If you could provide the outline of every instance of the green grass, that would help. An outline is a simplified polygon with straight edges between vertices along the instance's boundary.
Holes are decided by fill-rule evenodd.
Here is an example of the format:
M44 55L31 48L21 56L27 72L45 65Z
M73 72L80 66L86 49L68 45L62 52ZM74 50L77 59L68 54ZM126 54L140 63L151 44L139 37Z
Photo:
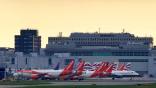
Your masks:
M10 81L6 80L4 81L0 81L0 85L34 85L45 84L49 84L50 81L36 80L32 81L34 80L22 80Z
M22 87L25 88L156 88L156 84L143 84L141 85L103 85L105 86L99 85L80 85L74 86L76 85L62 86L36 86Z

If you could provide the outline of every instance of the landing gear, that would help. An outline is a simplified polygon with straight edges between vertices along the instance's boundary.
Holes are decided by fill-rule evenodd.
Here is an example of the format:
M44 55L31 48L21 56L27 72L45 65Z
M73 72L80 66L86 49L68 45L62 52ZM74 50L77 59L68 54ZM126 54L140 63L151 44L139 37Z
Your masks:
M78 78L78 81L84 80L84 78Z
M115 77L113 77L112 80L115 80Z
M78 79L79 83L81 80L82 79Z

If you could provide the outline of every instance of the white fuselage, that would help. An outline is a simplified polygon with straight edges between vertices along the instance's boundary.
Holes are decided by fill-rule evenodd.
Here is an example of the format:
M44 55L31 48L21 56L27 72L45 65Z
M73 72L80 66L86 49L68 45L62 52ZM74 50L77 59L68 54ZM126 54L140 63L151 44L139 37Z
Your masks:
M42 74L46 74L53 78L58 78L63 71L63 69L59 70L55 70L51 69L52 70L46 69L48 70L33 70Z
M63 71L63 69L59 70L48 69L46 70L31 70L38 73L33 73L25 71L26 72L15 72L14 75L16 77L20 77L18 76L30 78L34 75L39 75L44 74L48 75L48 77L54 78L58 78Z
M90 78L91 76L94 72L95 71L90 71L86 70L85 72L84 70L80 76L84 78Z
M113 75L120 76L139 76L139 74L137 72L133 71L126 71L128 70L121 71L117 71L113 70L111 74Z

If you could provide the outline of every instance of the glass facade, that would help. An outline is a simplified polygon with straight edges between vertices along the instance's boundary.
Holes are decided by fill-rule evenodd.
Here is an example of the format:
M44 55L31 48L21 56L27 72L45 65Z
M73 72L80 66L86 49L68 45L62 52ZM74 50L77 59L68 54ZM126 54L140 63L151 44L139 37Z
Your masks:
M148 59L119 59L119 62L148 62Z
M25 58L25 63L27 66L28 62L28 58Z
M50 57L48 60L48 65L52 65L52 59Z
M132 34L128 33L70 33L72 34L68 37L49 37L47 46L46 47L46 54L49 55L52 53L71 53L71 56L150 56L149 51L152 47L151 46L153 43L153 38L151 37L136 37ZM68 43L64 44L65 41L68 42L70 41L71 44L73 44L73 46ZM68 45L69 47L66 46ZM107 50L109 51L104 51ZM61 38L61 42L60 40Z
M149 56L149 52L73 52L72 51L71 56Z
M15 58L12 58L11 60L11 64L15 64Z

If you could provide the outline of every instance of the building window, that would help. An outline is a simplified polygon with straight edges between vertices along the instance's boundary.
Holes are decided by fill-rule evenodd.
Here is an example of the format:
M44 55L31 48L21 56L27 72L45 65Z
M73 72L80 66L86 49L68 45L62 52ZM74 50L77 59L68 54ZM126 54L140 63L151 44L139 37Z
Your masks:
M65 65L68 65L70 63L71 59L65 59Z
M155 61L156 61L156 58L152 59Z
M48 60L48 65L52 65L52 59L50 57Z
M119 62L148 62L148 59L119 59Z
M15 58L12 58L11 60L11 64L15 64Z
M28 59L26 57L25 62L26 66L28 63Z

